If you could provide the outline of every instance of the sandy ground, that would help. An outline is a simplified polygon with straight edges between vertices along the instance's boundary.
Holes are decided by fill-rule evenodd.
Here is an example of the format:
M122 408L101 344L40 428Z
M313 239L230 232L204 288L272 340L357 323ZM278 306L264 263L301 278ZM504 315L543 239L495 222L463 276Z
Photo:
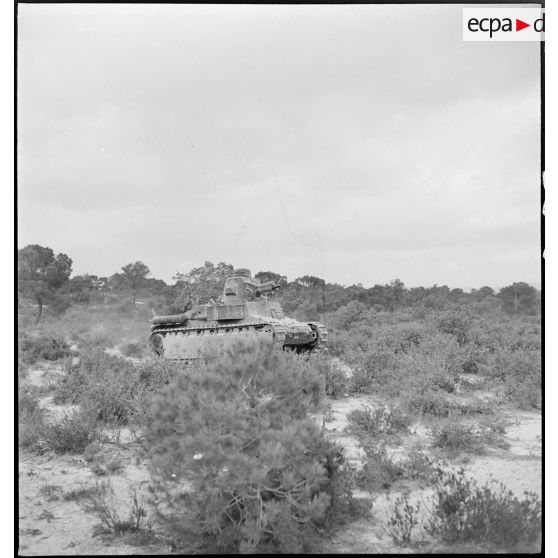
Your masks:
M119 457L124 467L115 474L98 476L83 456L57 456L51 453L40 456L21 453L19 464L19 550L21 555L132 554L167 554L172 550L163 543L133 546L124 538L105 541L92 533L98 518L85 512L78 502L64 500L63 494L73 489L94 486L99 482L109 481L114 489L116 510L122 518L126 518L130 508L130 491L135 489L140 501L148 508L147 486L149 475L146 464L137 457L140 453L133 434L124 428L117 436L113 436L114 443L104 443L103 455ZM505 431L509 449L489 450L486 455L470 456L458 463L480 484L490 481L500 481L520 497L525 490L541 494L542 471L541 456L541 414L504 408L501 415L509 425ZM385 530L395 498L402 492L392 491L375 495L372 518L353 522L339 531L326 545L326 550L335 553L388 553L444 551L425 538L417 531L417 546L407 549L396 547ZM349 412L365 405L375 406L383 402L372 396L357 396L331 400L331 419L324 425L332 437L344 446L347 457L356 467L360 467L362 454L356 438L345 433ZM53 364L32 368L25 382L46 390L62 371L59 366ZM429 426L419 424L412 426L411 433L399 445L390 448L392 454L404 454L406 448L415 443L428 444ZM41 404L48 412L53 421L73 410L70 406L53 405L52 395L47 394L41 398ZM411 502L428 503L430 490L416 487L405 487ZM468 546L463 552L483 552L483 548L475 549ZM362 491L359 496L370 496Z
M45 486L60 487L60 494L76 489L92 486L101 479L90 470L84 460L78 457L45 455L40 457L23 455L20 459L19 480L19 511L20 555L79 554L147 554L154 551L165 552L169 549L130 546L120 541L113 543L105 543L98 537L92 537L92 528L98 519L85 513L81 505L73 501L66 501L61 498L54 501L43 492ZM126 518L127 512L126 504L130 499L130 487L135 487L140 498L146 498L144 487L148 479L147 470L130 462L119 475L110 476L110 481L116 495L117 509L122 518Z
M490 482L502 483L517 496L521 497L525 491L542 495L542 472L541 449L542 422L540 413L505 409L503 415L512 425L506 429L505 441L510 445L508 449L489 450L486 455L465 457L456 465L464 468L466 474L475 479L480 486ZM488 551L482 548L446 549L430 541L421 526L417 529L418 544L410 548L401 548L394 545L386 529L395 499L404 493L408 494L411 504L420 503L424 511L428 506L432 492L429 488L407 489L377 494L373 506L373 518L355 521L337 533L327 546L327 550L334 553L387 553L450 552L480 553ZM333 400L331 404L334 420L326 424L326 429L331 432L332 437L344 445L348 457L358 466L360 453L357 440L343 432L348 423L347 416L351 411L365 405L374 406L382 403L372 396L362 396ZM428 428L423 425L415 425L411 430L412 434L403 445L414 442L425 443L428 439ZM401 447L392 448L392 455L402 452ZM490 395L480 394L482 398L490 399ZM426 518L424 512L421 518L423 522ZM360 496L370 496L362 492ZM532 552L537 549L525 549Z

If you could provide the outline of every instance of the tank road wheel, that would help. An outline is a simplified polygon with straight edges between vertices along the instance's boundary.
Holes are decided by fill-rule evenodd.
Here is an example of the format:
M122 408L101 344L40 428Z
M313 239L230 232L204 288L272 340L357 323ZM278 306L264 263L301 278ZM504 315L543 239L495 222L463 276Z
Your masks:
M164 352L163 339L163 335L155 333L150 336L149 340L149 344L151 349L157 356L162 357Z

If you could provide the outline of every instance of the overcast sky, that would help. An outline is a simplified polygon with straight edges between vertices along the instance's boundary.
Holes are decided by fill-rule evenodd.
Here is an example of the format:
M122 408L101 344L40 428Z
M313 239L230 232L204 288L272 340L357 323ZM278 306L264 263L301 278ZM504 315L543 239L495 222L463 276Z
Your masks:
M113 274L130 261L143 260L157 277L167 280L208 260L285 274L291 279L310 273L332 282L370 286L399 278L408 286L500 287L519 280L540 286L539 189L540 147L540 67L538 42L462 42L460 6L355 6L19 5L18 65L18 230L20 247L35 242L68 254L74 260L74 273Z

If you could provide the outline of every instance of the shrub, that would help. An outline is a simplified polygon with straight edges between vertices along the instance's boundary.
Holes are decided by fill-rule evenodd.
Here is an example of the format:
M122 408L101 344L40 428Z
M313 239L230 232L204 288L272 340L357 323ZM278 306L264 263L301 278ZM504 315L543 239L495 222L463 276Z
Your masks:
M451 454L456 454L462 452L483 453L485 444L497 447L506 448L509 446L502 437L503 431L502 425L497 423L493 426L488 428L483 428L480 424L476 423L468 425L457 422L453 420L448 420L438 427L433 428L431 434L433 447L439 448Z
M503 388L503 396L514 403L520 408L529 410L532 409L541 409L542 401L542 385L540 379L523 382L519 382L507 381Z
M515 403L520 407L528 409L535 408L540 409L542 397L542 382L541 355L539 350L529 350L521 349L511 350L507 348L494 351L489 360L488 370L493 377L500 381L504 397Z
M352 387L352 391L366 393L374 391L379 387L385 386L393 382L395 378L394 372L395 360L394 348L389 345L387 340L383 338L379 338L369 342L365 349L359 349L350 354L345 357L347 361L354 369L354 373L351 379Z
M58 336L41 333L32 336L27 334L20 336L18 343L18 349L19 355L23 363L29 364L33 364L41 359L53 361L67 356L71 353L64 339Z
M389 435L401 432L407 432L411 423L411 418L399 409L385 406L374 408L365 406L360 409L353 410L348 416L349 425L348 430L353 433L364 433L368 435L374 435L385 434Z
M361 443L361 448L364 452L363 468L357 473L357 482L360 487L366 490L373 491L380 489L388 489L398 481L425 481L429 483L433 481L436 468L431 458L419 451L413 451L405 459L395 460L389 455L383 442L378 443L370 439Z
M441 374L443 375L433 376L432 381L433 386L442 390L447 393L455 393L457 385L459 381L458 377Z
M351 508L351 478L343 464L342 450L326 440L323 433L307 413L319 411L324 403L324 381L309 360L291 353L274 351L270 344L240 342L228 349L221 359L190 369L188 378L180 377L157 398L153 424L147 429L146 438L152 457L153 489L160 518L191 551L242 552L271 550L284 551L309 550L314 539L316 526L335 523L335 510Z
M424 481L429 484L435 481L436 472L440 465L434 462L434 460L428 455L419 450L413 449L409 454L402 462L405 478L412 480Z
M143 423L148 422L153 395L173 378L183 369L181 364L160 360L134 364L123 359L109 355L98 349L82 354L78 363L67 363L65 376L57 386L54 402L61 403L86 404L95 413L98 420L106 424L118 424Z
M420 508L420 503L413 506L409 503L408 496L406 493L404 496L397 498L393 507L391 516L388 520L388 533L396 546L405 547L410 545L413 528L419 524L418 516Z
M66 492L62 496L63 500L68 501L81 502L99 493L104 492L104 484L98 484L90 486L72 489Z
M396 340L396 344L394 350L395 353L407 352L420 345L424 338L426 333L423 328L416 324L414 325L404 325L399 327L396 331L398 335L395 336Z
M406 395L403 399L402 403L409 413L420 415L429 415L433 417L449 417L459 415L489 415L494 413L493 405L481 400L474 400L471 402L460 402L447 397L438 391L428 389L415 393Z
M114 536L121 536L129 534L136 534L142 531L147 532L148 537L143 537L136 542L139 544L144 544L146 538L150 538L153 521L147 520L147 513L144 507L140 503L135 490L131 491L130 496L130 510L127 518L122 518L117 510L116 500L113 488L108 482L98 484L95 489L85 493L82 497L82 503L86 512L96 515L101 522L94 527L93 535Z
M54 400L57 403L67 403L78 404L87 402L95 410L98 420L107 423L115 422L123 425L127 421L134 396L137 389L134 383L134 369L133 365L121 359L107 355L101 351L97 350L81 356L78 364L69 363L67 367L67 373L60 383L56 392Z
M40 408L38 399L29 389L18 389L18 442L20 447L27 449L39 449L45 426L43 410Z
M389 489L395 482L404 478L405 470L403 465L399 462L394 460L389 456L383 443L378 444L372 441L368 441L361 445L365 455L362 469L358 472L357 481L359 487L372 492L381 489Z
M461 468L459 471L440 472L435 488L432 505L432 516L426 529L433 535L448 543L465 542L487 543L504 548L511 548L520 543L533 543L541 536L541 502L536 494L525 492L524 499L520 500L502 484L494 491L489 484L479 488L475 481L466 477Z
M404 404L409 412L418 415L430 415L438 417L446 417L457 412L459 408L458 404L448 399L439 392L431 390L426 390L422 392L408 394L404 400Z
M492 376L504 380L512 378L516 380L522 382L540 378L541 374L541 365L540 352L537 350L526 350L522 349L512 350L508 348L502 348L492 353L491 363L491 368Z
M325 378L325 394L333 398L338 398L347 394L350 386L350 380L342 367L342 364L337 360L332 359L329 355L322 353L310 355L312 365L316 367L319 372Z
M446 387L452 388L450 384L455 382L463 371L463 367L469 356L469 349L460 346L454 338L438 333L433 333L421 341L420 345L398 355L397 366L402 372L401 377L404 381L407 378L414 381L421 378L424 385L433 385L442 383Z
M453 337L436 332L430 332L427 328L413 330L400 326L384 326L378 331L373 331L365 336L362 328L353 333L353 339L348 333L349 346L343 358L353 367L354 373L351 379L353 391L379 393L393 397L430 389L443 390L452 394L456 389L458 379L470 357L470 350L466 347L461 347Z
M450 421L432 429L431 434L432 442L432 446L454 454L464 451L470 451L476 453L482 452L483 447L479 439L470 431L469 427L460 423L454 421Z
M468 341L471 317L463 312L449 311L441 314L438 321L438 329L443 333L455 336L458 343L462 346Z
M48 447L57 453L81 453L90 443L99 438L100 434L97 419L94 413L89 409L81 409L74 412L65 414L62 420L58 423L48 425L45 433L46 443Z

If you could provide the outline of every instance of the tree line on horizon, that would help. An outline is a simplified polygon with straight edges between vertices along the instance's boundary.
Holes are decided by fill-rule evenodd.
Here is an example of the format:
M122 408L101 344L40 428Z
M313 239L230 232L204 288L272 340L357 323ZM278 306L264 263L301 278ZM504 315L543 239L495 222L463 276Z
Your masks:
M51 248L34 244L18 250L18 298L33 303L37 308L36 324L40 321L45 305L56 314L60 314L73 305L89 305L100 301L128 299L134 307L139 297L148 298L159 313L181 312L189 300L194 304L202 304L221 295L224 282L236 267L224 261L216 264L208 261L186 273L175 273L173 285L152 277L149 267L141 261L131 262L109 277L101 277L91 274L72 275L72 259L64 253L55 254ZM463 289L439 285L407 288L400 279L395 279L386 284L377 284L371 287L364 287L360 284L347 286L327 282L321 278L306 274L291 281L283 274L271 271L259 271L254 276L261 281L272 281L282 286L274 296L280 301L286 313L295 314L302 319L318 319L323 313L335 311L354 301L367 307L390 312L405 308L422 307L431 310L442 310L450 304L481 303L489 308L500 309L512 315L519 314L535 315L541 313L541 292L526 282L515 282L497 291L486 285L466 293Z

